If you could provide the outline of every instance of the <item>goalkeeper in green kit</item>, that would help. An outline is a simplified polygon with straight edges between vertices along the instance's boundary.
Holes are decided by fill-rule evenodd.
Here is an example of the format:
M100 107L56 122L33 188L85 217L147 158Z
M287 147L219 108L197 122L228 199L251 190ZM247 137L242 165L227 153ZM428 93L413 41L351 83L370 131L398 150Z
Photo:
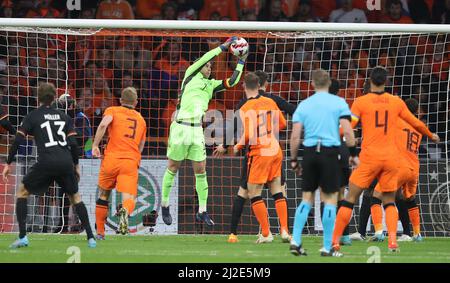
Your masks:
M206 170L206 155L205 140L202 125L202 119L208 109L208 105L214 94L237 85L240 79L248 53L239 58L235 70L230 78L223 80L210 79L211 69L211 60L222 52L228 50L231 44L237 40L237 37L231 37L220 46L211 50L198 59L187 69L182 82L180 95L178 99L177 111L175 117L170 126L169 140L167 152L168 161L168 165L163 178L162 201L162 208L161 206L163 220L166 225L170 225L172 221L169 208L169 196L174 180L182 161L186 159L191 160L195 176L196 191L198 196L199 205L199 209L195 219L200 222L204 222L210 226L215 225L207 212L208 184Z

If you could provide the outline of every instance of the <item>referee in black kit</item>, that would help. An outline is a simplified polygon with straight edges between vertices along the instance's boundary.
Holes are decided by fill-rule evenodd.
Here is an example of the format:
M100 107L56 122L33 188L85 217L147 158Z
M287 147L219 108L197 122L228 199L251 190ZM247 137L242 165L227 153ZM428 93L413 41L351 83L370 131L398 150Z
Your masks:
M329 75L326 71L321 69L313 71L312 84L315 89L315 94L300 103L293 117L293 128L290 141L291 159L291 166L298 174L302 174L302 201L296 211L294 225L293 237L290 248L290 252L295 255L307 255L302 246L301 234L314 201L314 193L319 186L322 191L323 200L325 204L322 219L324 234L321 255L339 257L343 255L332 249L332 235L334 228L340 176L339 149L341 142L339 131L339 124L342 127L346 143L350 150L351 162L357 165L359 161L356 156L355 138L351 125L351 113L348 105L344 99L329 93L329 89L331 82ZM301 140L301 133L304 128L304 155L301 167L297 159L297 155Z

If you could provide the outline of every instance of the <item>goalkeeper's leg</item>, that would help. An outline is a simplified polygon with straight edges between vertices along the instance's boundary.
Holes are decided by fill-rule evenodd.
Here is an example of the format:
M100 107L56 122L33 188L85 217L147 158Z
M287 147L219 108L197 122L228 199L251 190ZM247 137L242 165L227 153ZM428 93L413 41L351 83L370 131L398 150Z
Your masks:
M162 203L161 207L163 220L166 225L171 225L172 221L172 216L171 218L169 207L170 201L169 196L170 198L170 193L173 186L174 180L175 177L181 164L181 161L176 161L169 158L168 161L168 166L164 174L162 188Z
M206 166L206 160L201 161L192 161L192 164L195 175L196 183L196 190L198 198L199 206L198 212L196 216L197 221L205 222L206 224L210 226L214 225L214 222L209 215L207 211L208 187L207 176L205 168Z

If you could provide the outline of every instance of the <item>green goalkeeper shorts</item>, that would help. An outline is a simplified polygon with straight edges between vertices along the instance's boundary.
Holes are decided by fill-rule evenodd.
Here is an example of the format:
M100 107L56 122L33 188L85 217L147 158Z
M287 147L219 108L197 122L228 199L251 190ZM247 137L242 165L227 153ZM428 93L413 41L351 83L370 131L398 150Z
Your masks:
M186 125L179 124L175 121L171 123L169 135L169 140L167 152L167 157L175 161L181 161L186 159L199 162L206 160L206 155L205 140L203 131L203 127L194 127Z

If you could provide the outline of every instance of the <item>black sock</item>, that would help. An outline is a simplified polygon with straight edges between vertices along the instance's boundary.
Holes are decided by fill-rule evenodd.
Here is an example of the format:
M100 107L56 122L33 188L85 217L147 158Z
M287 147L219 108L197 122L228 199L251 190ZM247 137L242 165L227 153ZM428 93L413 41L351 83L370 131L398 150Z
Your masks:
M350 222L345 228L342 235L344 236L348 236L349 234L349 228ZM338 200L337 206L337 210L339 210L339 209L342 205L342 200L340 200L339 202Z
M26 236L26 229L27 209L27 198L17 198L16 203L16 215L19 227L19 238L22 238Z
M409 236L411 235L410 225L410 221L408 212L408 208L407 208L404 200L400 199L399 199L397 200L396 201L396 205L398 210L399 216L399 218L402 224L403 230L403 234L405 234Z
M81 222L84 229L86 230L87 236L88 239L93 238L95 238L94 237L90 224L88 216L87 210L83 202L81 202L74 205L75 209L76 212Z
M371 214L371 197L369 196L363 196L363 198L360 209L359 218L358 232L363 236L367 235L366 234L367 226L369 218Z
M238 195L235 196L232 209L231 223L230 226L230 233L237 235L237 228L238 224L239 224L243 209L246 199L245 199Z

